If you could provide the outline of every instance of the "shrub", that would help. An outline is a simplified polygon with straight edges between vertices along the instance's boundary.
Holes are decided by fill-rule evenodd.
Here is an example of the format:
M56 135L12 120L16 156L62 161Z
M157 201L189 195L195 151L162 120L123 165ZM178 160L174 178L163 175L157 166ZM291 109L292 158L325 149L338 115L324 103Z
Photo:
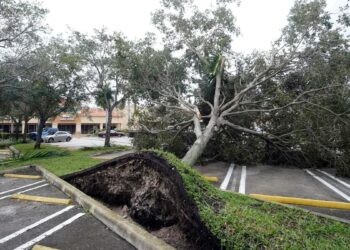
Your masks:
M8 147L17 143L18 142L12 139L7 139L5 140L0 140L0 148L4 148Z
M162 132L155 134L148 133L144 132L135 133L135 136L133 141L133 145L138 149L161 149L172 153L176 155L177 157L182 158L185 154L194 141L195 137L193 133L187 132L183 132L176 135L176 131L165 131L167 132Z

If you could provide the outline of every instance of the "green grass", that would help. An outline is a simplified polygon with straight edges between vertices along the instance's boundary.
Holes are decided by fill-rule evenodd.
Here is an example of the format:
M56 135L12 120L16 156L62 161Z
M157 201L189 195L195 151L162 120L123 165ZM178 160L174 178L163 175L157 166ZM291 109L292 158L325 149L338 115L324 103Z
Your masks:
M221 240L223 246L229 249L343 249L350 249L350 225L342 223L306 212L304 210L291 208L272 203L258 201L249 197L235 193L221 191L216 188L203 179L197 171L182 162L172 154L160 151L154 151L158 154L165 158L172 166L176 167L183 179L187 191L191 198L196 202L201 218L212 232Z
M0 166L0 170L3 170L15 167L27 165L39 165L47 169L56 175L60 176L76 172L83 169L93 166L103 161L104 160L99 159L95 159L91 157L91 155L99 153L118 151L122 151L126 149L124 146L117 146L110 148L94 148L78 150L68 150L46 144L42 144L40 150L33 150L34 144L30 143L31 144L19 144L15 146L24 156L27 156L27 158L8 162L5 166ZM34 157L39 151L46 152L55 152L55 154L51 155L44 154L40 153L41 157Z

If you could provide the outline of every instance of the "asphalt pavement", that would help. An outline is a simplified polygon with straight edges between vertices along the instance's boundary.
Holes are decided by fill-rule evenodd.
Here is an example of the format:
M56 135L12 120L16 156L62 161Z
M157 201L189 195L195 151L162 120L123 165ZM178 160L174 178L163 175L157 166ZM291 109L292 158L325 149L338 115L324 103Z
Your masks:
M65 194L44 180L35 180L8 178L0 176L0 249L4 250L13 249L30 249L36 244L59 249L112 249L126 249L136 249L123 239L111 231L99 221L91 215L87 213L77 204L65 205L55 205L21 200L11 199L9 196L16 193L21 193L31 195L60 198L68 198ZM22 169L21 174L39 174L34 172L26 172Z
M350 178L335 177L335 169L323 169L319 170L315 169L303 169L292 167L282 167L265 165L243 166L232 164L228 164L221 162L216 162L200 167L195 167L204 175L218 177L219 182L214 185L224 190L246 194L258 194L302 198L342 202L350 202ZM306 209L348 220L350 220L350 210L322 208L307 206L298 206Z
M0 149L0 160L3 160L8 158L11 157L12 154L10 150L6 149Z

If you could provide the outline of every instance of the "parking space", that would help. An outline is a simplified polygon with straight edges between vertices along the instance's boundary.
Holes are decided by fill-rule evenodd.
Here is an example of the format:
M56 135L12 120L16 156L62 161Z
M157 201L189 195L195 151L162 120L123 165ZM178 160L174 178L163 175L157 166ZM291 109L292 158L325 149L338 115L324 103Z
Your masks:
M220 185L224 180L226 176L227 169L228 169L230 164L225 162L214 162L203 165L198 165L194 167L204 176L211 176L216 177L218 178L218 182L213 182L214 185L218 187L220 187Z
M308 199L343 202L350 202L350 179L346 178L341 178L335 177L334 169L316 170L306 170L290 167L290 168L264 165L252 166L241 166L232 164L225 170L226 176L218 185L222 189L229 191L245 194L259 194L277 196L292 197ZM314 207L310 206L299 206L309 210L345 219L350 220L350 211L346 210Z
M59 249L133 249L135 248L110 230L103 224L91 215L86 213L78 204L62 205L47 204L40 202L36 202L13 199L9 196L16 193L21 193L29 195L62 198L69 198L62 192L44 180L35 180L0 177L0 249L4 250L11 249L30 249L36 244ZM30 169L26 169L19 172L22 174L40 174Z
M11 157L12 154L10 150L6 149L0 149L0 160L3 160L7 158Z
M71 141L67 142L63 142L51 143L51 145L55 145L55 146L67 148L72 149L79 149L85 147L100 147L104 146L104 143L105 139L94 136L95 137L73 137ZM114 145L132 146L132 138L125 136L123 137L111 137L111 144Z

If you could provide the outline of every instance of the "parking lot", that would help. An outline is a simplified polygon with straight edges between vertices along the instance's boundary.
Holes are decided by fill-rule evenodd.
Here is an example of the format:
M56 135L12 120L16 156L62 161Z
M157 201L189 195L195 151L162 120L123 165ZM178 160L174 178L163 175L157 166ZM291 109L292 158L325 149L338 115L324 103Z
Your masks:
M106 139L95 136L87 137L77 137L73 136L72 140L68 142L62 142L50 143L50 145L54 145L60 147L68 148L73 149L79 149L85 147L100 147L104 146L104 142L105 140ZM125 136L121 137L111 137L111 144L114 145L132 146L132 138Z
M334 169L308 170L290 167L283 167L263 165L251 166L241 166L233 164L222 163L213 163L196 168L205 175L218 177L219 181L216 184L216 186L228 191L237 192L245 194L259 194L279 196L303 198L329 201L350 202L350 178L345 178L335 177L335 173ZM333 209L307 206L299 206L309 210L345 219L350 221L350 210Z
M12 154L10 150L6 149L0 149L0 160L3 160L7 158L11 157Z
M0 176L0 249L4 250L11 249L30 249L37 244L48 247L60 249L136 249L110 230L91 215L87 213L77 204L61 205L46 204L46 203L13 199L9 196L16 193L39 196L59 198L69 198L59 190L42 179L36 180L11 178ZM40 174L30 169L25 169L18 172L19 174L32 175Z

